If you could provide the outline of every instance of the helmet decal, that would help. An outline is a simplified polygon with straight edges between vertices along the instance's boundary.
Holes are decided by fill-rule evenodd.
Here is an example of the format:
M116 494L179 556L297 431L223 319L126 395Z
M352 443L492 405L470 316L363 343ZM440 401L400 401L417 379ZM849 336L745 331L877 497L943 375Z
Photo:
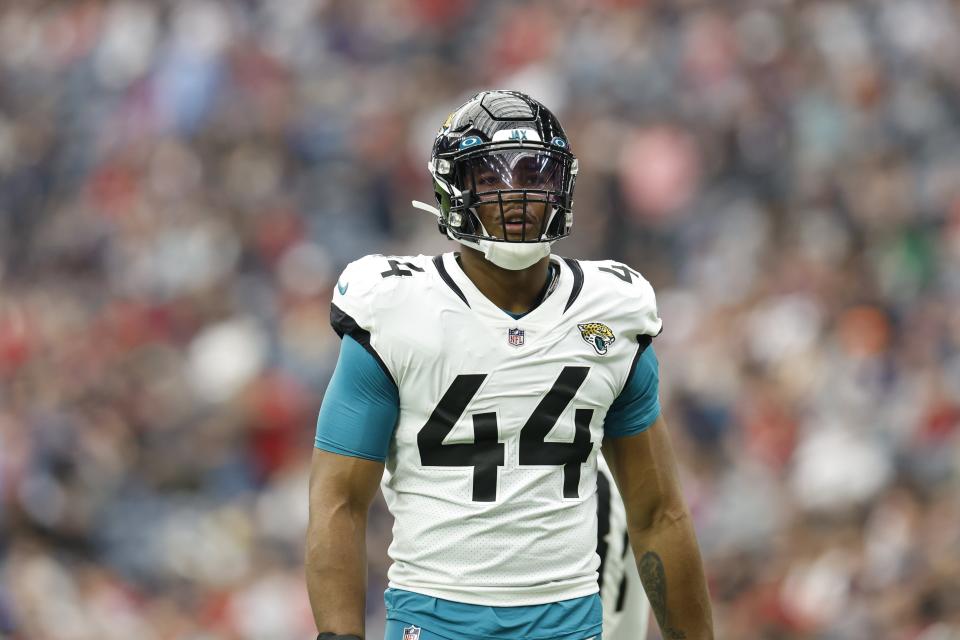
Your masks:
M455 112L451 112L447 117L442 125L441 124L440 133L442 133L446 131L450 128Z
M526 141L542 141L536 130L528 128L515 128L513 129L505 129L495 132L492 139L494 142L503 141L525 142Z
M482 139L477 136L469 136L462 139L459 144L458 148L463 149L478 145L482 143Z

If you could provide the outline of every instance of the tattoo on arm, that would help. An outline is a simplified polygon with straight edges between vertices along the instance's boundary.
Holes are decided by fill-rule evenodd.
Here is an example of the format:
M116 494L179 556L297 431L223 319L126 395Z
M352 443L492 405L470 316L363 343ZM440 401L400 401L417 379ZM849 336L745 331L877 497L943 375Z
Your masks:
M683 632L669 625L667 617L667 589L665 568L659 554L648 550L642 557L639 564L639 571L641 580L665 640L682 640L687 637Z

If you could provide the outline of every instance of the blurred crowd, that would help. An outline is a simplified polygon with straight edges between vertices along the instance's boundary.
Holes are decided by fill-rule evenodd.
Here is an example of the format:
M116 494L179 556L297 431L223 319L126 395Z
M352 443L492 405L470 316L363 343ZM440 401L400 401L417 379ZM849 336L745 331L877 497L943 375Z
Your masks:
M662 398L708 569L719 639L960 639L960 3L955 0L561 0L517 1L471 0L9 0L0 3L0 637L21 640L285 640L315 634L302 578L306 490L315 416L339 346L328 324L329 295L340 267L366 253L436 253L455 249L409 201L432 199L425 165L434 134L448 112L482 87L523 89L558 112L581 163L573 236L555 247L564 256L619 259L644 273L657 290L665 330L655 343L662 366ZM379 502L372 515L369 638L377 638L391 521Z

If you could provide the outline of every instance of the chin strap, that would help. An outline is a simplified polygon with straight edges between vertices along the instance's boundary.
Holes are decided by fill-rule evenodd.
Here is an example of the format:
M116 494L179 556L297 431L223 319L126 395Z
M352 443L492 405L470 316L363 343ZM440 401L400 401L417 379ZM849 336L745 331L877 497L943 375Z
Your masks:
M441 211L436 207L426 203L417 200L413 200L411 203L414 208L427 212L439 219L441 216Z

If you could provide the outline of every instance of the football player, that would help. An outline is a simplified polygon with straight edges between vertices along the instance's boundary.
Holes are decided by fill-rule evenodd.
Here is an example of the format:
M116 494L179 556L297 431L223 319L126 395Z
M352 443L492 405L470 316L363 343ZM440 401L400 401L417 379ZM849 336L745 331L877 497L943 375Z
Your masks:
M599 536L598 501L612 486L597 474L601 448L622 496L630 542L650 605L666 638L713 638L711 614L699 548L677 479L676 466L658 399L658 363L650 341L662 330L651 285L635 270L613 261L588 262L551 255L551 244L570 233L577 161L558 119L542 104L519 92L486 90L449 115L436 137L429 165L439 208L415 202L436 215L441 232L461 245L458 251L432 257L370 255L348 265L337 281L330 322L342 339L340 356L320 410L310 482L310 517L306 557L307 587L321 639L363 639L366 581L365 530L369 505L379 484L395 521L386 601L386 640L474 640L485 639L599 640L602 630L598 543L607 563L623 558L623 546L611 554L611 535Z

